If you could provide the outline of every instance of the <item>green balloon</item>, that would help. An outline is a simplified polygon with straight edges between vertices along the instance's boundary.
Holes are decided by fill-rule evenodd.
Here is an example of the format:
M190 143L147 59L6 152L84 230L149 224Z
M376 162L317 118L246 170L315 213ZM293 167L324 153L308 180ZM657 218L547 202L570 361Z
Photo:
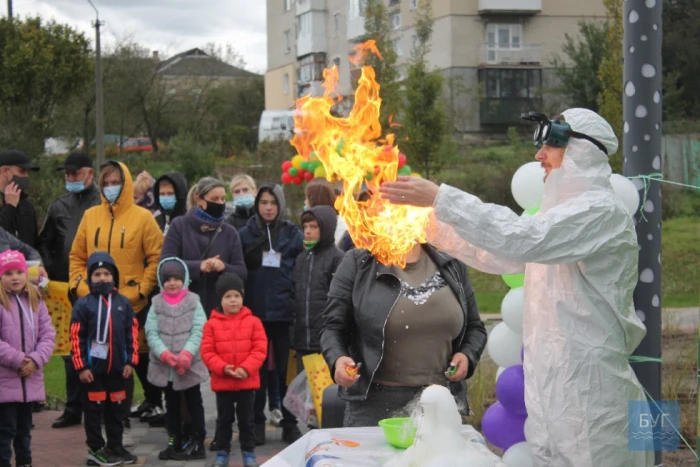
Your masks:
M297 176L298 174L298 169L294 167L290 167L288 171L289 175L290 175L293 177Z
M411 173L411 167L407 165L404 165L403 167L398 170L398 174L404 176L409 176Z
M531 208L523 212L523 216L528 215L526 216L531 216L539 212L540 207L534 207L536 208Z
M302 161L300 165L301 169L307 171L309 167L309 162L305 161Z
M501 275L504 281L510 288L516 288L523 287L524 283L524 279L525 277L524 272L520 274Z
M366 181L371 181L373 178L373 173L370 171L368 171L365 177Z

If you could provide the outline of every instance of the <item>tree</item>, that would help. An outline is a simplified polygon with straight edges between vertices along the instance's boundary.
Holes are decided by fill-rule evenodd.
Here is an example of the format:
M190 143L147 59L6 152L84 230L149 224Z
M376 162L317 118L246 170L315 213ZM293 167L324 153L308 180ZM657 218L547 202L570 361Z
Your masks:
M697 45L700 41L700 3L696 0L663 0L663 43L662 47L664 75L664 115L670 118L683 119L700 118L700 49ZM669 100L672 94L675 99Z
M43 153L45 138L50 136L59 116L57 109L85 89L92 77L89 43L83 34L67 26L54 21L44 22L38 17L30 17L23 20L19 18L0 18L0 146L22 149L32 156Z
M624 34L623 17L623 0L603 0L609 17L606 34L606 46L598 74L601 84L601 92L598 98L598 113L609 122L620 142L622 137L622 107L623 95L622 91L623 83L623 38Z
M439 171L452 151L452 142L442 96L443 78L438 69L429 70L426 57L430 49L429 43L434 22L430 0L419 0L415 18L415 28L417 43L409 63L405 83L405 94L401 112L402 132L406 137L406 141L401 144L402 148L420 168L426 178Z
M384 134L391 132L391 121L398 114L400 106L400 87L398 71L396 64L397 60L397 53L392 42L392 27L387 9L383 1L377 0L367 0L365 15L365 22L366 38L374 40L382 58L369 53L365 56L364 65L373 67L375 71L375 78L380 86L380 94L382 101L380 117L380 122Z
M566 59L557 54L552 61L557 76L561 82L562 93L571 107L582 107L598 111L598 97L601 93L601 81L598 75L601 63L606 55L607 23L603 23L588 21L580 21L579 26L580 39L573 38L569 34L565 34L565 40L562 51Z

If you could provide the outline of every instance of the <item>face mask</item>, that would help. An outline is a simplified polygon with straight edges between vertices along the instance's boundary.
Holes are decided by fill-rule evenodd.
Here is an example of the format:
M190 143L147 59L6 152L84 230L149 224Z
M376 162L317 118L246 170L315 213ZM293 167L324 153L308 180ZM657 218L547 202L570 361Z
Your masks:
M319 242L319 240L304 240L303 242L305 250L310 250L314 248Z
M113 204L118 198L122 189L122 185L116 186L103 187L103 194L110 204Z
M11 179L10 183L12 183L16 184L19 189L24 193L28 192L29 184L29 178L27 177L19 177L15 175Z
M222 217L224 213L225 209L225 203L217 203L210 201L206 201L207 205L204 211L210 216L217 219Z
M304 203L303 210L304 212L308 211L310 208L305 204Z
M176 197L173 195L170 195L166 196L159 196L159 202L162 208L167 211L172 211L176 205L177 201Z
M82 181L74 181L70 182L66 182L65 187L67 191L73 193L77 193L81 192L85 190L85 183Z
M112 280L109 282L102 282L92 283L91 287L92 291L100 295L107 296L113 291L115 284Z
M234 206L243 208L248 209L253 206L255 199L256 198L252 195L244 195L234 199Z

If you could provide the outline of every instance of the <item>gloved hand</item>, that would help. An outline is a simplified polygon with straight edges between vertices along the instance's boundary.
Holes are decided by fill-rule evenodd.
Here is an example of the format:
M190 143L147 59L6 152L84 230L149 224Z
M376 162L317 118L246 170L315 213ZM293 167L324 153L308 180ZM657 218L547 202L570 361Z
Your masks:
M175 368L179 361L177 356L176 356L171 352L167 350L163 352L162 352L160 356L160 360L165 364L171 367L171 368Z
M184 375L185 372L190 369L193 356L192 354L186 351L182 351L177 358L178 360L176 370L179 375Z

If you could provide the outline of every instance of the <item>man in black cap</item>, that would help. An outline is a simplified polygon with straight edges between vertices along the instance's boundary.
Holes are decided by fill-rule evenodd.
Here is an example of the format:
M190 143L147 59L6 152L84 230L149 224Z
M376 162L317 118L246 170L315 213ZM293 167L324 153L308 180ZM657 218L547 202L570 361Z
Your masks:
M0 226L18 238L24 243L34 248L37 243L38 225L36 213L34 207L27 197L29 185L29 171L38 171L39 167L33 164L23 152L15 150L0 151Z
M50 280L69 282L69 254L79 225L86 210L101 203L99 191L93 182L95 172L89 156L78 151L69 155L59 169L65 171L65 187L67 192L51 203L39 238L37 247L42 257ZM64 413L52 424L55 429L80 424L82 412L82 397L79 379L69 358L65 358L67 400Z

